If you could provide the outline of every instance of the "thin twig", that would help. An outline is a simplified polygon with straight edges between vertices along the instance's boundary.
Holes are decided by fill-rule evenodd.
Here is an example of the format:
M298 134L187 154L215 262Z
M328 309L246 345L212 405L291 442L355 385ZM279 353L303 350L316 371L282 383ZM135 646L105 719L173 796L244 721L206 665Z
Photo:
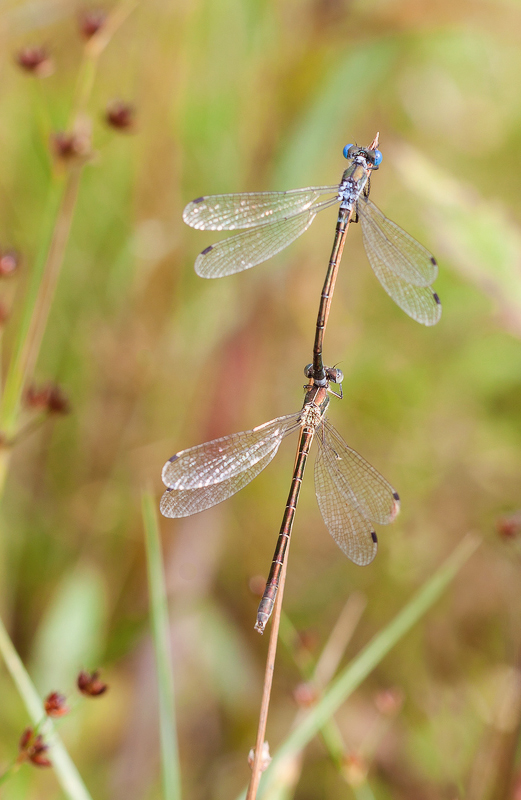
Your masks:
M264 753L264 745L270 698L273 678L279 628L287 567L288 553L286 553L286 558L283 565L273 613L268 651L262 697L252 770L252 774L248 788L246 800L255 800L262 771L262 764Z

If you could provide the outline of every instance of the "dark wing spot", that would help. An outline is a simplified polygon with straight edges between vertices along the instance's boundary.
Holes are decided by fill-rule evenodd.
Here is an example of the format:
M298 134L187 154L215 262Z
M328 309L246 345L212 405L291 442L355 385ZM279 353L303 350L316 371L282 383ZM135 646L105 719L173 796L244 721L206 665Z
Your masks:
M434 257L432 256L430 257L431 263L435 266L437 266L437 263Z
M211 245L205 249L201 252L201 255L205 255L209 253L213 248L213 246Z
M393 498L398 501L400 500L400 498L397 492L393 492Z
M374 543L377 544L378 542L377 536L376 533L377 532L371 531L371 536Z
M437 304L441 304L441 301L437 293L433 292L433 296Z
M197 198L192 201L194 204L198 204L202 202L205 199L204 196L202 196Z
M179 455L178 454L174 454L169 460L169 462L173 462L177 460L179 457Z

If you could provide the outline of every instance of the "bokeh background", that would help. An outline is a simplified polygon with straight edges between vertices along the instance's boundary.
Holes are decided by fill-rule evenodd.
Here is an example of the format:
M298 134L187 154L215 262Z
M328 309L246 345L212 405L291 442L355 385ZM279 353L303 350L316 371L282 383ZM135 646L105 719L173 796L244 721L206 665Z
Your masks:
M350 230L326 338L326 361L339 364L345 375L343 401L332 400L329 417L340 433L400 490L403 512L392 527L379 531L380 553L370 568L357 568L340 553L324 527L314 496L312 468L305 479L290 555L284 611L316 658L350 597L362 612L344 658L348 659L390 621L468 531L478 531L485 541L437 606L403 640L336 715L352 763L365 762L374 798L516 798L521 628L520 554L514 526L497 523L521 507L521 149L521 6L513 1L309 0L148 0L137 5L100 58L89 107L95 156L83 169L72 229L34 380L58 383L70 400L71 414L50 420L21 439L13 454L1 509L0 600L2 617L39 690L72 692L78 669L100 667L111 689L102 699L81 702L59 728L94 798L161 798L155 670L151 641L140 494L149 485L160 501L160 467L174 451L293 412L302 404L303 366L309 362L319 294L332 241L336 210L321 213L305 236L273 260L241 275L206 283L193 273L194 257L216 237L184 227L180 213L188 200L205 193L292 188L336 182L345 166L341 150L347 142L369 143L378 129L383 162L373 181L372 198L383 211L435 253L441 268L435 287L444 302L439 326L425 329L404 315L384 293L368 266L357 225ZM289 485L295 442L286 440L274 462L238 496L192 519L161 521L170 604L178 727L186 798L234 798L248 779L247 752L253 746L267 641L252 630L258 599L250 588L267 573ZM15 247L22 259L17 275L0 280L0 297L10 313L3 336L3 362L9 362L22 300L41 240L47 193L54 170L48 136L66 128L84 45L77 16L86 6L63 0L5 1L0 9L0 247ZM272 751L287 733L299 708L293 695L301 679L291 647L280 644L268 731ZM298 799L354 797L318 739L308 749L293 792ZM10 764L28 717L5 668L0 664L0 766ZM6 800L61 798L54 773L27 766L1 788ZM23 72L14 61L21 47L44 44L54 61L54 74L42 79ZM117 131L104 122L105 105L117 97L134 105L133 129Z

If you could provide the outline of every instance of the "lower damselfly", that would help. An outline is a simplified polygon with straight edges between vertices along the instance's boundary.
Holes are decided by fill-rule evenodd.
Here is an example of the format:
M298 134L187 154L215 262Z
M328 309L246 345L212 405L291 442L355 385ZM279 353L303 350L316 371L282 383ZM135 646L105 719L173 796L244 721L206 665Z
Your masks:
M308 228L319 211L340 204L327 282L331 294L348 227L351 221L360 221L365 249L371 266L379 282L390 296L410 317L427 326L436 324L441 316L440 298L430 287L437 276L438 266L430 252L383 214L369 198L371 173L378 169L382 159L377 136L368 148L347 144L342 153L350 163L339 184L283 191L210 195L199 197L188 204L183 211L183 220L195 229L225 231L248 229L204 249L194 262L197 274L205 278L217 278L240 272L267 260L285 248ZM315 370L319 360L314 356Z
M391 523L399 512L399 496L387 480L355 451L347 445L325 416L329 401L329 383L341 384L343 377L341 370L325 367L325 385L317 385L313 377L313 364L306 366L305 374L309 379L303 405L299 412L274 419L251 430L226 436L176 453L164 466L161 477L168 490L162 496L160 507L163 516L175 518L188 516L216 505L239 491L262 471L273 459L283 439L292 432L299 431L297 451L290 490L265 591L259 606L255 628L262 633L272 612L293 524L305 467L313 439L318 442L318 455L315 462L315 490L321 514L332 537L348 558L358 565L368 565L377 553L377 538L374 523L383 525Z

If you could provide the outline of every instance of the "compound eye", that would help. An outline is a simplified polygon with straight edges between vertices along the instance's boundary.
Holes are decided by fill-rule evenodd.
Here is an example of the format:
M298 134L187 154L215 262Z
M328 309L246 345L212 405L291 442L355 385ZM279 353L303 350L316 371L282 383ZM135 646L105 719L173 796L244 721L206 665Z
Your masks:
M334 368L327 368L327 376L330 381L338 384L342 383L344 377L343 373L340 369Z
M343 149L343 154L346 159L350 159L352 156L352 151L354 151L355 147L353 144L347 144Z
M381 163L383 158L382 154L378 149L374 150L374 165L378 167Z
M313 364L309 364L305 367L304 372L305 376L310 379L313 377Z

